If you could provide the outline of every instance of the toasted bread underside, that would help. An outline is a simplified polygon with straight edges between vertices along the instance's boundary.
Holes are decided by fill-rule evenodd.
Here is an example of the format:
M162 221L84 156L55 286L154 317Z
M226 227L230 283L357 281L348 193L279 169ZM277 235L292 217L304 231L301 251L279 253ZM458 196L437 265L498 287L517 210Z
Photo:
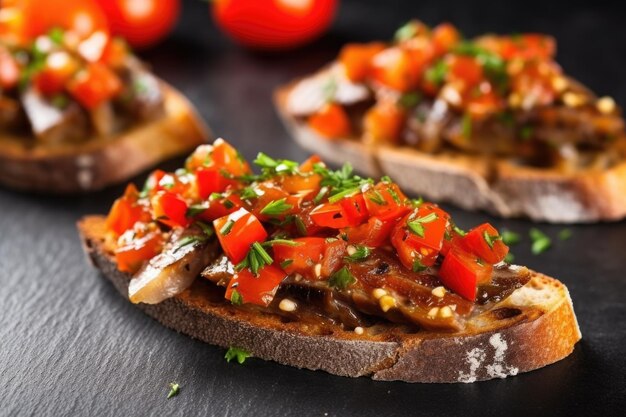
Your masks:
M28 148L20 138L4 137L0 136L0 184L22 190L49 193L71 193L97 190L113 184L120 183L162 161L188 152L209 139L210 131L197 114L191 103L179 92L163 82L165 115L159 119L136 126L113 138L91 139L79 144L70 144L54 147L33 146Z
M333 374L352 377L367 376L380 380L400 380L410 382L471 382L509 376L539 368L562 359L571 353L575 344L581 337L567 288L557 280L533 272L531 281L492 309L473 318L463 333L437 333L422 331L411 333L382 325L366 328L362 335L343 330L338 326L322 327L296 322L286 322L275 315L256 313L239 309L219 298L206 297L206 286L211 285L199 279L181 294L155 305L141 304L136 305L167 327L208 343L224 347L235 346L246 350L256 357L300 368L326 371ZM104 245L105 225L103 216L87 216L77 224L85 250L93 264L109 279L124 297L128 297L128 285L131 277L117 269L111 253L107 253Z
M367 145L359 141L339 138L331 140L324 138L308 127L306 123L287 112L287 98L298 81L276 90L275 101L278 112L293 138L304 148L319 155L326 160L340 165L349 160L358 171L370 176L390 175L403 189L437 202L449 202L469 210L485 210L503 217L529 217L534 220L558 223L582 223L617 220L626 217L626 161L606 170L584 170L571 174L564 174L556 170L520 166L503 159L493 162L484 157L454 152L432 155L405 146Z

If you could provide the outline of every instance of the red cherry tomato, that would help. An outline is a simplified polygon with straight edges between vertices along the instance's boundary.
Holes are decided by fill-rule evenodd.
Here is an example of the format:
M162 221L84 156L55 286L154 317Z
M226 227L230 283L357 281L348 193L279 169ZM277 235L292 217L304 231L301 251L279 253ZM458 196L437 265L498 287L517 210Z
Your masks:
M154 45L170 33L178 18L180 11L180 0L97 0L109 20L112 33L124 37L134 48L141 48Z
M22 33L14 35L24 41L34 38L56 27L73 32L83 39L97 31L101 31L108 35L109 29L107 18L97 3L93 0L16 0L9 6L16 15L16 21L22 22L11 29Z
M285 272L272 264L260 269L256 277L248 268L236 273L230 281L225 294L226 299L233 301L233 294L235 290L240 294L242 303L248 303L266 306L270 304L280 284L286 276Z
M364 192L365 203L368 211L371 216L375 216L384 221L397 219L411 210L406 204L407 198L402 192L396 184L390 184L380 183Z
M508 246L504 244L501 237L496 229L487 222L470 230L460 241L460 245L465 249L479 257L489 264L495 264L503 261L509 250Z
M477 284L488 282L491 278L493 267L474 255L457 248L453 248L448 253L444 259L439 272L439 277L443 284L467 300L474 301L476 297Z
M307 43L318 37L326 30L333 20L338 0L214 0L212 4L212 13L218 26L236 41L245 46L256 49L275 50L293 48Z
M243 208L235 212L218 219L213 222L220 244L225 253L232 262L236 264L242 261L247 255L251 245L256 242L263 242L267 237L267 233L259 220L252 214Z

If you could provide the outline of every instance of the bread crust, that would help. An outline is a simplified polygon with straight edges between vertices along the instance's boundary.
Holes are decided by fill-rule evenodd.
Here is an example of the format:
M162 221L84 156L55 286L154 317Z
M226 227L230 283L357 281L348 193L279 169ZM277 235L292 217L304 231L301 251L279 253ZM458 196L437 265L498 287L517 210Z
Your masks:
M360 141L342 138L328 139L321 136L288 111L287 102L290 93L301 80L297 80L276 90L274 98L277 111L291 135L301 146L331 162L341 164L347 161L351 162L357 170L369 176L390 175L403 189L437 202L449 202L469 210L485 210L505 218L518 217L528 217L536 221L545 221L555 223L587 223L601 221L615 221L626 217L626 161L606 170L583 170L571 174L561 173L556 170L520 166L503 159L492 161L483 156L452 152L434 155L421 152L411 147L382 145L368 146Z
M300 368L325 371L333 374L352 377L367 376L380 380L400 380L410 382L471 382L509 376L539 368L562 359L571 353L575 344L581 337L567 288L557 280L533 272L531 281L497 306L498 310L476 316L463 333L438 333L422 331L413 334L368 327L362 335L343 330L338 326L323 329L299 322L285 322L275 315L242 310L224 302L222 297L211 297L206 290L208 283L198 280L186 291L159 304L137 304L146 313L168 327L202 341L223 347L236 346L246 350L256 357ZM85 250L90 260L114 286L127 299L130 276L117 270L112 254L106 252L104 243L105 221L103 216L88 216L79 221L78 227ZM490 317L500 311L497 319Z
M114 138L88 140L81 144L70 144L53 147L27 147L20 138L4 137L0 136L0 184L20 190L55 194L84 192L98 190L110 185L122 182L162 161L185 153L208 140L211 136L210 131L196 112L193 106L182 94L172 87L162 82L165 103L165 115L157 120L136 126Z

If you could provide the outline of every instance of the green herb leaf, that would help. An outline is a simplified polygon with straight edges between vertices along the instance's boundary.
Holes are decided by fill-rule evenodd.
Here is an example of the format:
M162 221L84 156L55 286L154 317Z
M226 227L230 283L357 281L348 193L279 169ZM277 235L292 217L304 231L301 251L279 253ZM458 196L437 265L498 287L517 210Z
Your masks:
M415 21L409 21L398 29L396 31L394 35L394 40L397 42L401 42L406 41L411 39L417 35L419 28L419 24Z
M329 188L327 187L321 187L320 190L313 200L315 204L319 204L321 201L329 191Z
M293 259L286 259L280 263L281 268L284 269L286 268L293 263Z
M287 239L277 238L262 243L261 245L264 247L268 246L281 245L289 246L293 247L302 245L304 243L302 242L297 242L293 240Z
M259 242L256 242L252 244L250 249L245 259L235 266L235 271L240 271L248 267L254 275L257 275L259 270L265 266L272 264L273 260L271 256L267 252Z
M453 229L458 235L462 237L466 235L467 234L466 231L463 230L458 227L459 226L454 225L453 228Z
M387 202L382 195L378 190L374 190L372 195L369 196L368 199L378 205L385 205L388 203Z
M356 282L355 278L350 272L346 266L344 266L339 270L332 274L328 282L329 286L336 288L340 290L346 289L348 286Z
M226 359L228 363L229 362L234 359L240 364L243 364L247 358L251 356L251 354L244 350L240 348L235 347L231 347L226 351L225 358Z
M398 100L398 104L403 107L408 109L412 108L416 106L421 102L422 98L421 93L417 92L409 92L401 95Z
M334 195L350 189L359 188L366 184L372 184L373 180L369 179L365 179L353 174L352 166L347 162L341 169L336 171L330 170L320 163L314 165L313 169L315 173L320 175L322 179L320 183L323 187L328 187L331 195Z
M533 134L533 128L530 126L525 126L521 128L519 132L519 135L522 140L527 140L531 138Z
M508 252L504 259L504 262L510 264L515 260L515 257L512 253Z
M407 222L407 226L409 227L410 231L419 236L424 237L425 230L423 224L429 223L435 221L438 217L437 213L432 212L425 216L417 218L411 221Z
M551 247L551 239L541 231L536 228L532 228L529 232L530 237L532 241L531 252L536 255L544 252Z
M336 203L346 197L352 196L360 192L360 188L359 187L355 187L355 188L345 190L333 195L328 199L329 203Z
M185 214L186 217L191 218L196 216L202 213L208 209L209 208L205 206L200 204L195 204L197 205L193 205L189 206Z
M264 177L280 174L293 174L298 172L297 170L299 165L297 162L289 160L274 159L265 154L261 152L257 156L257 158L252 162L263 169Z
M413 263L412 267L412 271L415 272L421 272L427 269L427 266L423 265L420 259L418 258L416 258Z
M305 224L301 217L295 215L294 220L298 234L302 236L306 236L308 233L307 234L307 229Z
M502 240L505 244L509 246L517 244L521 241L521 237L519 234L509 230L505 229L503 229L501 233Z
M325 82L322 88L322 93L324 98L326 102L330 102L334 101L337 92L338 84L336 79L334 76L328 78Z
M179 394L180 390L180 386L178 383L174 382L173 382L169 384L170 390L167 396L167 399L169 399Z
M499 240L502 240L502 236L496 235L497 236L488 235L490 234L486 231L483 232L483 237L485 241L491 249L493 249L494 243Z
M445 80L448 71L448 67L444 60L438 60L434 65L427 69L424 75L426 80L431 83L437 86L441 85Z
M244 188L240 191L240 196L242 200L248 200L259 197L258 196L258 195L253 187L249 186Z
M235 205L231 200L227 199L225 199L222 203L224 207L228 209L232 209Z
M208 239L208 237L212 237L214 234L214 230L212 226L202 221L197 220L193 223L196 225L201 229L206 236Z
M568 239L572 236L572 232L571 229L563 229L559 232L558 236L561 241L569 240Z
M371 253L371 248L368 247L363 245L353 245L356 250L352 255L345 256L345 260L352 262L357 262L365 260Z
M174 251L174 253L186 246L199 243L203 243L207 241L207 237L203 236L189 235L184 237L178 241L178 245Z
M466 112L463 116L461 123L461 132L462 136L466 139L470 139L472 135L472 119L470 114Z
M289 210L293 208L293 205L286 203L286 198L280 198L282 199L272 201L265 206L259 213L270 216L275 216L280 215Z
M234 221L229 219L223 226L220 230L220 234L224 236L228 235L231 231L235 223Z
M233 305L237 305L238 306L243 304L243 296L235 289L234 289L231 294L231 298L230 300Z

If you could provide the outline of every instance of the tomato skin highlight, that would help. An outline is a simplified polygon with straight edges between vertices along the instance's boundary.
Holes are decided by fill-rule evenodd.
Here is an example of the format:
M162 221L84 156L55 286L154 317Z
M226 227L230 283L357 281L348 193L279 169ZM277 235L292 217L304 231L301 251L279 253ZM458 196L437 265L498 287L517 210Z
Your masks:
M235 264L241 262L247 255L251 245L256 242L264 242L268 235L265 229L261 223L254 215L244 208L241 208L236 211L226 216L217 219L213 221L216 233L222 248L230 260Z
M338 229L350 226L350 221L346 218L340 205L336 204L326 203L327 204L322 204L313 209L310 214L312 220L317 226Z
M470 230L460 241L459 245L469 252L474 254L492 265L503 261L509 250L508 246L504 244L497 230L488 223L484 223ZM490 238L492 243L490 246L485 235L486 233Z
M232 301L233 292L236 290L243 299L243 304L254 304L267 307L273 299L278 287L287 275L283 270L273 265L267 265L259 270L258 276L254 276L251 271L246 268L236 273L230 281L225 294L225 298Z
M211 3L211 12L218 27L238 43L250 48L265 50L282 50L294 48L308 43L321 35L328 27L334 18L338 0L311 0L299 2L293 2L270 0L216 0Z
M112 33L123 37L135 48L143 48L151 46L157 43L170 33L177 21L180 13L180 0L144 0L140 2L133 0L96 0L108 18Z
M315 264L320 263L325 252L327 244L325 238L319 237L306 237L293 239L297 246L277 244L273 245L273 257L275 261L279 265L286 261L292 261L282 269L289 274L298 273L311 280L317 279L314 272Z
M464 298L470 301L476 301L477 285L483 283L488 282L491 278L493 266L484 262L479 263L480 259L475 256L457 248L452 248L443 261L439 273L439 277L443 284Z

